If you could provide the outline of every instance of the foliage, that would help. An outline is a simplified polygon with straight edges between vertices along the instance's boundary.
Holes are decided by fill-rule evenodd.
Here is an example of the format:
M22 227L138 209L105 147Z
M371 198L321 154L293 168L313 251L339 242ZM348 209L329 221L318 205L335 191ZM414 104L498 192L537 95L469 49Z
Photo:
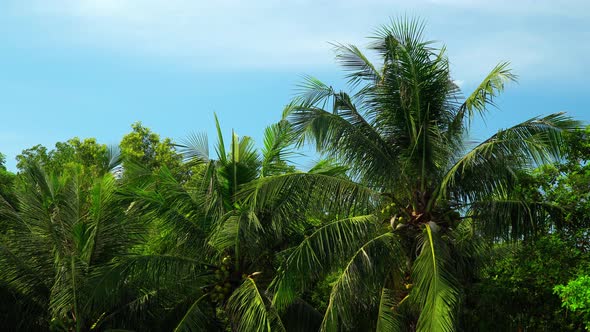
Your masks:
M496 331L523 330L544 331L578 331L581 325L580 315L571 314L562 309L558 297L553 294L553 286L564 283L589 267L590 254L575 247L576 240L554 234L544 236L536 241L519 245L514 248L510 246L497 246L496 251L498 256L490 266L486 268L481 277L469 290L468 299L462 320L463 331Z
M5 156L0 152L0 197L3 197L10 205L14 206L16 203L16 197L14 192L14 188L15 176L12 172L8 171L5 166Z
M46 147L39 145L33 147L25 150L17 157L17 168L23 172L30 164L38 164L42 166L49 172L59 174L65 169L80 166L82 171L91 176L98 176L110 171L118 164L118 153L105 145L97 143L96 139L92 138L81 140L76 137L64 142L57 142L54 149L48 151Z
M555 286L554 291L563 299L563 306L574 312L579 312L583 314L586 327L587 330L590 330L590 276L586 275L581 276L568 282L567 285L559 285Z
M159 135L153 132L148 128L143 126L139 121L131 125L132 131L124 136L120 143L120 148L124 169L130 163L134 163L144 165L147 169L156 170L165 166L174 172L175 176L182 176L181 166L182 156L176 150L175 145L170 138L160 139Z
M553 295L553 286L566 282L577 275L587 270L590 251L588 227L590 220L589 189L590 183L588 160L590 160L590 141L587 134L590 127L566 134L566 145L567 158L550 165L545 165L529 173L519 174L519 195L525 199L541 202L550 208L538 217L545 218L544 228L539 231L544 235L534 241L526 241L507 254L499 255L471 289L464 320L465 330L506 330L520 328L535 330L580 330L580 315L566 312L561 308L558 298ZM497 251L506 251L505 246L498 245Z
M153 226L152 236L145 249L149 252L181 258L196 258L208 264L207 272L214 274L213 280L199 292L180 295L174 311L184 312L177 329L184 330L203 329L204 324L211 324L220 328L265 329L282 327L281 318L268 299L269 294L265 291L275 271L275 255L278 248L289 247L292 240L302 237L300 233L308 223L294 211L277 214L271 212L288 199L287 192L278 193L274 198L274 205L258 206L252 203L250 194L241 191L260 180L293 175L307 175L301 172L291 173L295 168L287 163L293 139L288 123L282 122L270 126L265 132L264 148L257 152L250 137L240 137L234 131L228 143L222 135L220 125L216 122L218 138L214 158L209 152L208 139L205 135L193 134L178 146L183 153L186 166L190 167L190 179L178 179L166 165L150 170L150 165L127 162L125 170L131 170L124 180L126 195L129 202L142 212L143 218ZM308 311L304 305L298 310L293 310L291 315L299 315ZM256 327L256 319L265 320L264 324ZM204 311L212 314L202 319ZM183 303L191 303L188 308Z

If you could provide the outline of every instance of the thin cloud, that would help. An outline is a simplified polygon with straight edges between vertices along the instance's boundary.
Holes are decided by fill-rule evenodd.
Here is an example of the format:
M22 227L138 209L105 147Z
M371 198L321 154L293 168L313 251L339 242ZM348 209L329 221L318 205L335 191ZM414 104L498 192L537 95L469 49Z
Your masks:
M510 60L519 71L539 74L538 66L549 72L563 70L562 64L555 64L555 58L563 55L562 48L568 46L568 53L565 65L569 68L584 63L577 55L587 51L581 43L571 45L568 40L587 40L588 29L574 29L563 23L588 18L589 5L582 1L572 1L565 4L557 4L553 1L519 1L425 0L413 2L373 0L363 1L342 0L337 6L328 1L303 0L288 2L265 0L248 2L233 0L208 1L170 0L58 0L50 2L37 0L31 5L22 0L21 11L34 13L44 20L56 39L64 43L109 50L114 52L158 59L197 69L279 69L304 70L309 67L324 67L333 64L333 56L329 42L334 41L364 45L371 30L387 20L387 16L406 15L424 17L428 23L428 35L447 42L453 63L462 79L468 82L482 75L481 70L492 66L500 60Z

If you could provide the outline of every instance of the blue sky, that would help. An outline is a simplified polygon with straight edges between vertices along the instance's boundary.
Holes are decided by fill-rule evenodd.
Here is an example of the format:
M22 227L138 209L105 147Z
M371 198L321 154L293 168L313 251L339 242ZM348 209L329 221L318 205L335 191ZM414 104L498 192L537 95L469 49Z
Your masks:
M536 115L564 111L586 122L590 122L590 106L587 79L590 75L590 3L584 0L556 1L383 0L333 1L311 0L280 1L262 0L240 1L162 0L0 0L0 151L8 156L8 168L15 170L14 157L24 149L39 143L48 146L73 137L95 137L102 143L117 144L133 122L140 121L162 136L181 139L191 132L213 132L213 112L217 113L223 128L229 132L234 127L240 134L253 136L259 143L265 126L279 119L283 107L295 93L295 86L303 74L309 74L342 88L342 72L334 63L330 42L352 43L363 46L374 29L400 15L418 16L427 21L426 37L446 43L455 78L467 94L498 61L509 60L519 78L518 84L510 84L499 102L500 109L488 115L486 126L477 125L474 134L477 139Z

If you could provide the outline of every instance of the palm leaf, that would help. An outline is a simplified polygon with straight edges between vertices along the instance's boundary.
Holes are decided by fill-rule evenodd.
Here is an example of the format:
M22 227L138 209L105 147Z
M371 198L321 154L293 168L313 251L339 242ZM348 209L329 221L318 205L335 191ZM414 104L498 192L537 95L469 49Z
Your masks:
M360 216L333 222L321 227L303 240L298 246L288 253L288 257L279 269L276 277L270 287L274 291L273 304L280 309L284 309L297 298L297 294L310 286L312 282L335 266L340 260L353 254L358 244L365 243L377 230L378 225L375 216Z
M334 48L336 53L336 59L344 68L350 72L346 77L350 86L354 88L364 81L374 84L382 80L381 74L362 52L359 48L353 45L334 44Z
M208 326L208 321L209 319L199 306L200 306L200 302L208 296L208 294L205 294L194 301L194 302L186 313L175 328L173 332L183 332L202 331L207 330Z
M270 304L270 301L260 292L256 283L252 278L248 277L243 282L232 294L227 303L227 312L236 331L265 331L269 332L274 331L285 331L284 327L276 311Z
M562 133L573 130L579 127L579 122L574 120L562 113L556 113L543 117L536 117L499 132L478 145L458 160L449 170L443 178L440 187L441 198L450 192L462 198L466 201L473 201L478 197L502 191L514 181L516 172L544 163L559 159L562 155L563 140Z
M381 291L379 304L379 308L376 327L375 332L386 332L401 331L401 325L397 316L398 316L394 311L395 303L396 305L394 296L393 291L385 287L383 287Z
M295 137L292 132L290 124L287 121L283 120L266 128L264 132L264 137L262 153L262 158L261 175L265 176L282 173L288 170L286 163L289 162L289 158L295 154L290 148L294 142Z
M414 285L411 296L421 309L417 327L417 331L455 331L455 311L458 304L458 300L459 292L451 270L449 268L449 253L447 248L436 228L430 224L424 224L424 231L420 246L421 250L419 255L413 265L412 278Z
M353 329L353 317L360 311L369 313L371 306L371 295L380 289L378 284L383 282L389 273L398 273L401 265L399 253L402 249L393 233L386 233L375 237L364 244L357 250L347 262L335 282L330 295L330 300L322 324L321 331L337 331Z
M488 106L495 106L494 100L499 94L503 92L506 83L512 81L516 81L517 77L516 75L512 73L509 67L509 62L501 62L493 68L483 81L480 84L464 101L452 122L451 127L456 131L462 127L465 115L470 122L475 114L476 113L483 117L488 109Z

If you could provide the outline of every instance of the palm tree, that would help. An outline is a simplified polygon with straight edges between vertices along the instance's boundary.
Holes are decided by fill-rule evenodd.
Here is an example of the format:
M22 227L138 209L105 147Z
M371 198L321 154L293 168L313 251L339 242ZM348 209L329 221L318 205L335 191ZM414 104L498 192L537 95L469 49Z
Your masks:
M296 247L289 250L269 290L273 295L273 305L281 313L329 272L337 275L321 325L321 331L359 330L396 331L454 331L457 327L457 314L462 302L462 286L483 247L482 236L491 240L507 240L533 236L540 226L538 216L545 207L541 204L522 200L513 191L517 173L561 156L562 132L576 128L579 124L561 113L531 119L506 129L477 144L467 142L471 121L487 113L506 83L517 79L505 61L494 67L475 90L465 98L451 78L445 48L435 48L433 42L423 40L424 24L417 20L402 19L378 29L369 47L379 59L380 66L373 65L357 46L336 44L337 59L348 72L347 77L352 93L338 91L314 78L308 77L302 87L302 92L285 110L286 117L301 140L313 143L321 153L350 167L350 176L354 181L326 176L321 178L268 177L243 190L243 194L261 206L273 201L272 196L287 184L291 187L290 205L304 204L303 198L314 194L317 199L343 200L349 211L335 213L342 218L322 224Z
M112 175L108 174L89 180L80 167L69 167L59 176L45 173L37 164L30 164L19 176L19 182L16 188L17 203L14 207L0 197L0 218L6 228L6 232L0 235L0 284L8 288L27 311L22 313L21 321L15 316L15 328L31 330L85 330L128 304L123 297L111 302L111 297L96 298L95 293L109 294L118 293L116 289L100 288L101 272L107 269L115 258L122 260L132 253L131 249L141 241L142 225L127 217L124 208L116 198L117 183ZM133 296L133 289L128 285L128 296Z
M306 173L296 171L289 161L293 148L294 137L289 123L285 120L270 126L264 132L263 148L258 152L250 136L239 137L234 131L228 145L224 139L219 123L216 118L217 138L214 157L210 152L207 135L193 134L179 147L186 158L186 166L190 171L190 178L185 183L176 179L166 167L154 172L137 165L127 173L130 177L125 179L129 202L155 227L147 250L152 254L206 263L196 270L186 269L182 272L173 272L179 280L190 279L193 273L210 276L207 283L184 289L178 285L170 285L170 289L177 295L170 319L176 331L188 331L230 328L241 331L283 330L286 324L270 304L271 300L265 290L274 277L278 263L275 253L291 246L303 238L303 231L314 227L301 212L290 208L288 190L282 190L273 195L275 203L260 207L244 199L241 189L264 179L291 176L331 174L332 178L344 173L344 169L327 161L323 161ZM314 314L313 308L300 303L301 310L286 316Z

